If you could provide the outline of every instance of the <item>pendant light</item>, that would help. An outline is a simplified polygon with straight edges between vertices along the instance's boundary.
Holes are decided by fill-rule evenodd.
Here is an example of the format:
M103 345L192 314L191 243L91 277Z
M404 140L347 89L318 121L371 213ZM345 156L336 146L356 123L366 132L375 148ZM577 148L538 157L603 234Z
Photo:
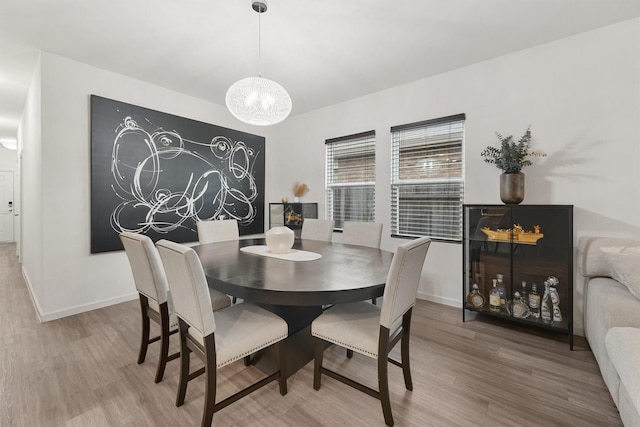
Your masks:
M259 70L258 77L247 77L236 82L227 90L225 102L230 112L238 119L248 124L263 126L271 125L281 122L290 114L292 107L292 101L286 90L279 84L274 81L261 77L260 72L261 53L260 26L260 15L268 10L266 0L252 2L252 9L258 13L259 23Z

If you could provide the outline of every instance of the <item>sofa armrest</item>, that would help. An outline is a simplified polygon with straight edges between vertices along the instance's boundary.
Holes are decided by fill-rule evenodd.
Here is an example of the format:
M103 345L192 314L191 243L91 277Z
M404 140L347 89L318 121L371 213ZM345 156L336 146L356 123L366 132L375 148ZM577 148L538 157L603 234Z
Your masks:
M601 247L627 247L640 246L640 241L632 239L612 237L583 236L578 240L577 256L578 272L585 277L612 277L609 265L604 258Z

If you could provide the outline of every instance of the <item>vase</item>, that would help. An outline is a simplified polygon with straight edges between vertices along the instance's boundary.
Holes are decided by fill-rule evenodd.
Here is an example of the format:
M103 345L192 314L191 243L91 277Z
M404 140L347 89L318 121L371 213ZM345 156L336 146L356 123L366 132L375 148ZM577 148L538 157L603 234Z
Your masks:
M504 173L500 175L500 199L506 204L519 204L524 200L525 190L525 176L521 171L516 173Z
M295 234L293 230L283 226L276 226L266 232L266 244L269 251L270 252L278 254L282 254L290 252L295 240Z

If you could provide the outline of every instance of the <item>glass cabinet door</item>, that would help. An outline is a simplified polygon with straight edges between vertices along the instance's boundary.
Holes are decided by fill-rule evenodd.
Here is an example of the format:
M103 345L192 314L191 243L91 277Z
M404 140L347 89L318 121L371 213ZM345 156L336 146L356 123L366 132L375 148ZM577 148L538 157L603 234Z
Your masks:
M469 310L548 328L569 332L572 346L573 255L573 233L572 206L552 205L464 205L464 280L463 321L465 311Z

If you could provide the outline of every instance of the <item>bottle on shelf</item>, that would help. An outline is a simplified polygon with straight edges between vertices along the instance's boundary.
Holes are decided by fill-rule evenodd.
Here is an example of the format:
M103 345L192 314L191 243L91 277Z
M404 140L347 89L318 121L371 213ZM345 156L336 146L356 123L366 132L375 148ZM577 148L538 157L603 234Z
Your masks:
M533 318L538 319L540 316L540 296L537 291L537 287L535 283L532 283L531 287L531 291L528 297L529 304L530 314Z
M526 303L522 297L519 291L514 291L514 297L512 303L512 313L513 317L520 318L527 318L529 314L529 309Z
M506 309L506 300L507 302L506 294L506 290L504 286L503 279L503 275L501 274L497 274L496 277L497 283L497 287L500 297L500 303L501 309Z
M554 276L549 276L547 280L550 284L550 296L553 307L553 313L552 317L554 322L562 322L562 316L561 311L559 306L560 302L560 298L557 289L557 285L559 284L559 280Z
M475 282L472 286L472 290L467 296L467 304L474 307L479 308L483 307L485 304L485 297L479 291L478 285Z
M495 312L499 312L501 308L501 301L500 294L497 288L497 279L492 279L493 283L493 285L489 295L490 311Z
M520 296L525 305L528 307L528 294L526 290L526 281L522 281L521 285L522 287L520 291Z
M548 281L545 281L544 284L545 288L541 303L540 311L540 315L544 323L549 324L553 323L553 305L551 300L550 289L550 285Z

